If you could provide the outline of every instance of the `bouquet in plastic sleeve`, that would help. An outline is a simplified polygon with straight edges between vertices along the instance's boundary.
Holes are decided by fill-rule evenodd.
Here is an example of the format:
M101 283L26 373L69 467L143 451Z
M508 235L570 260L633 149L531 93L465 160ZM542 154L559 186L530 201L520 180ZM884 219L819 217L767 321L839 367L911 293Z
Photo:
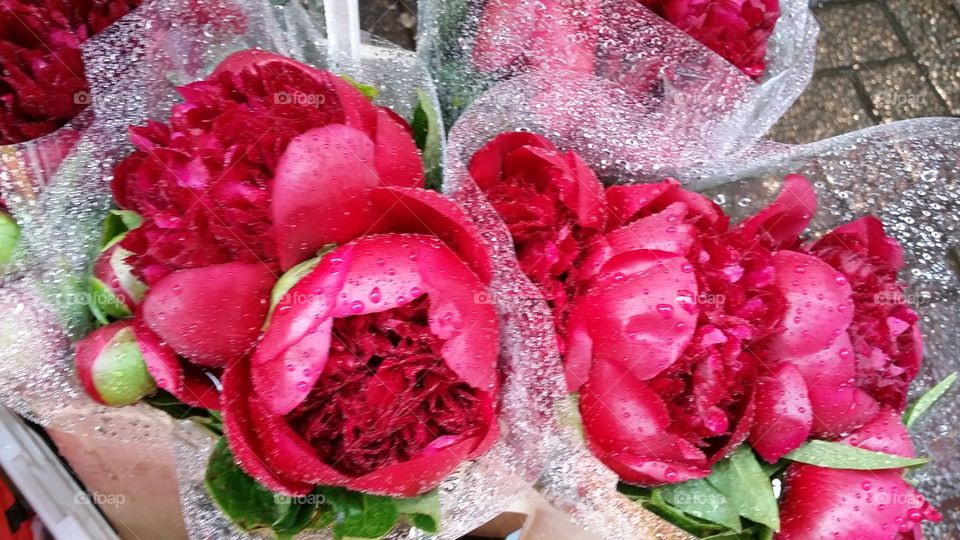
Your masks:
M420 3L420 38L417 46L438 80L441 100L447 119L455 119L482 91L497 82L534 71L570 71L607 79L615 87L634 96L636 113L645 116L644 126L658 127L666 139L686 137L682 130L696 129L701 120L711 121L703 134L717 156L731 146L748 144L762 135L783 114L808 83L813 69L817 24L804 0L700 1L611 1L587 0L538 2L530 0L431 0ZM564 94L565 88L546 90L546 94Z
M951 301L957 296L957 195L960 121L935 119L895 123L803 146L762 142L716 160L696 135L671 141L682 153L647 152L642 146L661 147L646 115L635 116L634 96L611 88L609 80L560 71L531 73L500 83L478 98L452 128L448 140L446 188L453 192L483 192L485 213L502 218L501 248L515 251L520 268L544 297L537 314L549 313L557 362L543 365L556 380L556 437L548 471L538 484L545 496L591 532L606 538L644 538L661 518L698 537L775 538L920 538L921 528L950 536L960 523L942 503L950 499L956 440L949 435L956 400L936 401L950 390L958 365L951 353L960 338Z
M192 537L232 537L264 529L287 538L303 532L337 537L380 538L399 526L459 537L507 508L543 471L538 432L550 401L529 388L540 376L529 326L503 291L522 287L500 269L514 255L495 252L463 209L427 186L436 185L443 137L430 77L410 53L370 45L356 62L331 65L322 20L295 4L283 7L248 1L201 3L178 1L149 3L83 46L96 109L95 120L24 217L23 248L34 262L4 285L2 303L20 315L2 330L4 401L44 424L66 427L79 415L111 421L116 407L136 404L131 426L112 421L107 431L121 437L156 437L158 445L176 444L184 514Z
M0 40L0 69L4 74L0 84L0 218L0 265L10 261L17 238L17 230L8 207L29 204L35 200L36 193L58 168L61 161L77 141L79 134L92 120L91 97L81 55L81 44L136 7L141 2L124 0L77 2L9 0L0 4L0 26L3 36Z

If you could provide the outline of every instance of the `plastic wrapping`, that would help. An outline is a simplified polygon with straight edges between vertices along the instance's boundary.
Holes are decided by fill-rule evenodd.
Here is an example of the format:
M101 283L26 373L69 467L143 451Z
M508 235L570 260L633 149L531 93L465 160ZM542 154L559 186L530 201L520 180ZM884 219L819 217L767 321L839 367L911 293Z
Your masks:
M566 69L607 79L606 91L627 93L632 126L653 128L663 139L689 141L698 134L704 151L694 154L698 157L717 157L741 149L758 139L778 120L808 84L813 71L818 26L805 0L780 0L781 15L770 38L766 56L767 68L757 83L727 61L634 0L567 0L545 3L532 0L420 0L418 48L438 81L441 102L450 123L484 90L496 83L540 69L553 73ZM516 24L553 26L562 37L553 41L532 39L514 44L511 28L481 28L484 10L495 9L498 2L509 11L533 13ZM495 69L479 70L475 50L478 36L484 32L508 54L517 53L530 60ZM573 85L556 88L542 87L539 98L550 104L554 99L565 99ZM591 116L587 107L572 111L570 121L580 121L580 115ZM644 132L619 131L622 138L644 139ZM685 155L670 155L674 167L684 164ZM675 150L666 145L653 149L668 155ZM606 100L602 92L590 104Z
M253 47L276 52L318 67L333 69L382 91L375 101L411 118L421 89L436 100L429 74L414 54L366 39L359 62L330 67L322 13L306 12L297 2L281 8L258 0L224 0L198 3L193 0L156 0L129 15L83 46L95 109L95 119L35 198L12 201L23 228L19 265L0 289L0 305L8 315L0 324L0 393L3 403L43 425L69 430L75 420L96 416L105 436L175 446L183 512L192 538L245 537L209 499L203 484L205 466L214 438L187 421L173 422L162 412L139 404L140 414L121 414L96 404L84 394L74 375L72 342L92 328L86 309L86 278L99 249L101 223L111 205L110 182L114 165L133 149L127 138L127 126L168 117L177 85L203 78L230 52ZM498 272L490 299L502 317L501 365L504 374L501 395L501 437L495 447L479 459L465 464L441 485L442 537L457 538L502 512L541 476L545 454L539 443L551 399L528 382L540 379L536 327L523 322L537 296L532 288L518 292L515 273ZM497 252L496 268L511 268L512 251ZM397 530L395 536L419 536L415 530Z
M549 137L559 148L577 151L606 184L658 181L673 174L690 189L705 191L736 220L751 214L775 199L786 173L804 174L815 184L819 206L809 229L815 236L860 216L874 214L885 223L888 233L902 243L907 256L907 268L900 273L910 305L921 315L926 357L922 372L911 388L911 399L960 367L955 351L960 344L960 316L954 305L960 293L960 119L921 119L885 125L802 146L794 146L762 141L724 159L711 158L703 139L694 134L669 141L678 154L665 154L658 128L633 115L633 96L611 88L608 80L562 72L525 74L501 83L477 99L452 128L447 139L445 190L467 204L499 250L512 251L511 237L466 171L471 156L495 135L505 131L533 131ZM567 396L562 366L554 344L552 325L539 322L541 373L554 382L539 381L537 391L552 392L554 427L544 439L549 467L537 486L555 506L570 513L574 521L603 538L650 538L657 524L665 524L616 492L616 476L588 452L578 430L578 417ZM960 536L960 515L948 502L956 497L960 464L956 428L960 406L956 400L943 400L912 432L919 453L929 455L932 463L910 474L919 491L936 504L943 503L944 522L925 526L936 538ZM527 316L535 321L549 320L549 308L541 300ZM557 98L545 109L540 97L557 89ZM684 166L676 167L676 155L683 156ZM579 122L567 122L579 110ZM610 99L596 100L598 91Z

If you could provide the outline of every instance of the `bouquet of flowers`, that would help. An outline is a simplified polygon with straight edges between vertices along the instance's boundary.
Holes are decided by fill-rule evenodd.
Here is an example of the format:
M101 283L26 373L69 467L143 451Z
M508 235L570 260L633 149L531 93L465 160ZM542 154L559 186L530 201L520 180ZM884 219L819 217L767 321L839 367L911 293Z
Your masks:
M532 389L538 379L530 330L503 319L520 312L500 290L523 288L505 268L512 254L493 254L479 229L458 206L433 189L444 138L428 76L409 57L390 72L368 63L343 76L289 58L309 47L287 47L281 36L323 33L298 5L277 8L254 2L226 2L205 7L223 14L212 37L208 18L176 1L151 3L106 32L88 58L103 108L65 163L82 176L58 175L28 214L24 249L49 264L32 266L1 290L3 305L19 305L21 316L1 333L9 344L2 353L6 402L44 424L67 428L78 414L114 419L113 407L137 404L136 425L113 422L114 437L148 437L167 447L175 434L185 516L193 533L235 535L266 528L285 538L307 530L354 538L379 538L400 525L457 536L503 510L539 477L544 451L536 448L540 426L533 420L552 404ZM146 61L112 63L116 49Z
M583 124L567 123L561 132L541 128L586 103L607 83L583 78L563 109L542 109L533 97L565 82L541 74L503 83L482 96L451 130L448 155L452 189L476 185L505 224L501 242L515 251L522 271L538 287L549 310L572 408L559 407L557 422L567 441L541 482L544 493L594 533L615 537L646 534L642 527L623 533L632 524L617 497L627 498L698 537L735 538L920 538L920 523L941 521L939 511L921 493L940 494L937 479L907 473L929 460L917 455L907 431L952 386L957 365L947 344L957 336L949 303L957 289L956 274L942 262L956 241L956 218L919 210L923 200L936 200L939 209L956 209L956 121L905 122L797 148L767 143L731 160L705 163L686 177L648 183L654 169L620 140L622 103L598 107ZM942 464L954 447L933 426L913 435ZM945 423L954 406L946 399L934 413ZM921 373L929 391L921 395L910 386ZM509 101L521 83L528 99ZM617 480L605 485L597 479L612 472ZM585 450L597 461L588 465Z
M671 136L661 116L672 119L673 127L709 118L724 126L725 138L748 146L774 124L806 86L812 73L817 25L805 1L621 0L608 1L588 0L480 0L458 1L434 0L420 2L418 49L439 80L441 101L448 119L455 119L481 92L494 84L526 73L568 71L607 79L620 90L634 95L636 111L646 117L634 126L636 138L644 138L646 126ZM717 157L731 149L720 140L711 142L711 156ZM701 93L690 93L689 88L700 88Z

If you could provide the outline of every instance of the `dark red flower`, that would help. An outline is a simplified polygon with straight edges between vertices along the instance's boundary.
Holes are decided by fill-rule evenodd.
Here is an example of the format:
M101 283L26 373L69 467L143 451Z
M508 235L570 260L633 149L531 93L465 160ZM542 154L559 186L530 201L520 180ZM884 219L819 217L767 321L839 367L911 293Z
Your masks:
M91 99L79 48L82 42L98 33L139 4L139 0L84 0L77 2L58 0L1 0L0 5L0 145L19 143L49 134L65 124L90 104Z
M0 96L0 144L13 144L37 138L52 132L66 123L86 107L87 101L76 97L85 95L88 90L79 48L80 39L76 33L62 3L56 0L4 0L0 5Z
M116 203L143 216L145 224L129 233L122 246L135 254L131 260L136 272L149 286L173 271L235 261L261 263L273 269L291 266L291 246L277 245L273 223L280 218L272 210L274 179L292 140L310 131L312 140L325 139L325 159L312 174L342 174L341 151L369 152L374 166L367 177L369 184L414 186L422 182L422 169L413 139L405 122L387 109L375 106L350 84L336 76L272 54L246 50L228 57L208 79L179 88L185 102L174 106L168 125L154 122L130 130L137 151L117 165L113 186ZM299 221L288 226L309 235L307 221L336 221L332 206L320 216L299 215ZM327 193L296 192L295 198L329 198L335 204L343 203L335 191Z
M715 52L752 78L757 79L763 74L765 67L766 46L780 15L779 0L639 0L663 18Z
M648 485L677 482L708 476L711 466L747 437L754 418L754 381L759 368L755 359L744 351L748 343L774 333L783 314L783 299L774 288L769 271L770 251L727 228L727 219L716 205L700 195L683 190L675 180L667 180L659 184L610 187L606 194L614 227L594 243L582 266L583 283L571 311L566 362L568 385L581 393L580 409L590 449L627 482Z
M508 226L521 268L541 290L553 311L561 346L563 346L570 299L575 291L577 264L585 247L605 226L607 217L602 187L594 174L575 152L560 152L547 138L531 133L516 132L501 134L488 143L474 155L469 164L470 174Z
M370 232L331 251L277 303L268 327L251 358L238 355L225 372L223 397L226 432L230 446L242 467L262 484L281 492L304 493L316 484L340 486L371 493L407 497L431 490L463 461L483 454L496 440L498 326L492 305L476 299L487 293L490 271L486 253L467 217L436 193L411 189L380 188L370 193L375 206L366 225Z
M179 88L185 102L175 106L168 124L153 122L130 131L137 150L117 166L113 187L116 204L140 214L144 223L128 232L117 248L132 253L125 261L149 289L136 311L138 337L156 344L144 357L157 385L190 404L215 385L205 373L215 376L231 361L246 354L254 346L267 316L271 291L280 272L312 257L324 244L345 242L370 229L371 188L382 185L415 186L424 178L420 158L407 124L389 110L376 106L345 80L277 55L259 51L243 51L226 58L208 79ZM123 300L127 297L115 278L116 264L100 265L102 278ZM408 208L416 207L416 197L410 197Z

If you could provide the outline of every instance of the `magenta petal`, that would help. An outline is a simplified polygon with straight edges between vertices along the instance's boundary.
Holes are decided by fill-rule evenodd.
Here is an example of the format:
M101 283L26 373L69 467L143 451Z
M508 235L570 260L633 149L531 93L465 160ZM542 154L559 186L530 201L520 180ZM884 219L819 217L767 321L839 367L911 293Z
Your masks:
M226 370L223 381L223 411L224 433L233 455L242 469L261 484L272 491L292 495L304 495L312 491L313 485L289 480L275 473L261 458L262 452L260 441L253 429L253 421L250 415L250 400L255 399L247 378L246 360L236 359Z
M148 291L142 306L142 319L173 350L199 364L207 366L224 366L230 360L245 353L255 342L267 313L270 292L276 278L269 268L261 264L229 263L220 265L178 271L161 280Z
M859 244L867 248L869 255L882 261L884 265L894 270L900 270L904 264L904 257L902 248L897 241L885 234L883 223L874 216L864 216L864 217L838 227L812 246L814 250L823 245L839 239L842 244Z
M816 257L792 251L778 251L772 258L775 271L775 284L787 300L787 309L783 320L784 332L775 338L773 348L781 360L788 360L794 356L806 356L828 347L848 328L853 316L853 307L851 299L851 288L847 280L838 280L836 270Z
M862 426L876 415L879 411L880 407L876 400L861 389L851 386L839 386L835 387L820 385L809 387L809 395L813 413L812 433L816 436L822 438L831 438L840 436Z
M393 497L413 497L431 490L451 474L467 458L480 441L476 438L469 438L446 446L429 454L423 454L407 461L393 464L373 471L363 476L349 480L345 485L348 489Z
M254 430L262 450L261 456L272 470L282 471L284 477L295 481L318 485L343 486L348 482L349 478L320 460L316 455L316 451L288 425L283 417L275 414L257 397L249 398L249 406Z
M579 314L579 310L574 309L568 322L567 331L566 353L564 359L565 376L569 392L576 392L585 384L588 378L593 356L593 345L585 322Z
M660 397L643 382L633 376L618 363L595 360L590 372L588 383L581 388L579 407L586 437L602 448L642 449L646 441L663 432L670 424L669 412Z
M275 176L271 208L281 266L285 270L309 258L325 245L331 243L343 243L366 231L371 222L364 201L366 190L379 184L378 172L375 167L375 146L368 136L359 130L342 125L330 125L310 130L292 140L280 158Z
M497 390L496 368L500 345L499 325L493 303L478 300L488 295L487 289L467 266L442 244L435 243L421 248L417 259L419 270L424 281L426 291L431 295L429 314L431 332L446 340L442 352L445 362L458 376L473 387L496 394Z
M811 184L805 177L795 174L785 176L783 189L773 203L739 224L738 229L748 237L758 236L771 247L787 247L796 242L798 237L807 227L817 208L816 195Z
M159 387L169 392L181 401L191 406L208 409L220 409L220 392L213 380L203 369L179 358L141 319L135 319L134 332L146 366L151 376Z
M378 217L365 234L386 233L429 234L440 239L463 259L484 283L488 283L492 275L490 247L480 234L474 222L451 200L434 191L422 189L390 187L384 187L369 191L367 200L370 211Z
M381 108L377 109L377 123L375 143L376 168L382 185L386 185L402 187L423 187L424 170L421 157L411 133L402 119L398 117L390 109Z
M510 132L497 135L474 154L469 163L469 172L480 188L484 189L502 180L503 166L504 159L513 152L523 147L528 146L542 148L549 150L556 151L556 147L545 137L530 132Z
M637 379L644 380L652 378L674 363L680 356L691 340L696 327L698 309L690 309L678 293L697 295L699 290L695 275L680 269L687 260L666 253L636 251L628 255L655 254L655 261L644 260L644 269L630 275L620 269L599 279L597 284L577 302L577 308L582 310L593 345L594 360L604 360L622 363ZM603 270L608 271L614 258Z
M661 212L636 220L629 224L614 230L606 235L606 240L614 254L618 254L636 250L656 250L682 256L686 256L694 243L694 231L692 225L683 223L687 209L683 203L673 203Z
M749 438L750 444L764 460L774 463L784 455L795 449L809 437L812 424L812 410L806 384L800 371L791 364L785 363L777 367L771 375L758 377L756 391L756 404L754 422Z
M842 439L842 442L872 451L896 455L903 457L912 457L916 455L912 442L900 415L894 410L888 407L883 407L873 418L854 433Z
M294 286L275 307L271 320L251 360L251 374L256 391L275 414L287 414L303 401L323 371L329 352L332 324L332 315L336 298L342 289L352 255L352 247L349 243L325 255L315 269Z

